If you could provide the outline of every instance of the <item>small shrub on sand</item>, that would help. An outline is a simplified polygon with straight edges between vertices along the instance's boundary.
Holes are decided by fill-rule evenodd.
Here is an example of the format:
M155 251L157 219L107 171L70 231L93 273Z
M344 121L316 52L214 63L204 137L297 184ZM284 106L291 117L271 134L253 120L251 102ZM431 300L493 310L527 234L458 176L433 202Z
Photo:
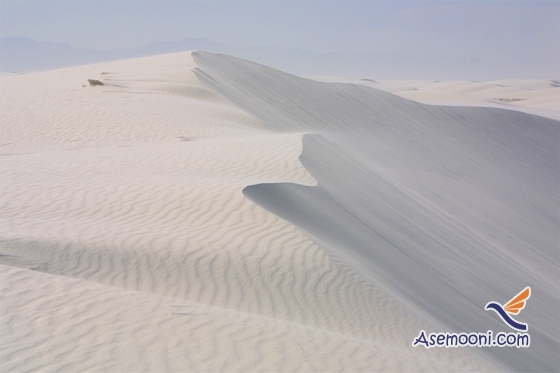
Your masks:
M98 80L90 79L88 79L88 82L90 86L103 86L106 85L102 82Z

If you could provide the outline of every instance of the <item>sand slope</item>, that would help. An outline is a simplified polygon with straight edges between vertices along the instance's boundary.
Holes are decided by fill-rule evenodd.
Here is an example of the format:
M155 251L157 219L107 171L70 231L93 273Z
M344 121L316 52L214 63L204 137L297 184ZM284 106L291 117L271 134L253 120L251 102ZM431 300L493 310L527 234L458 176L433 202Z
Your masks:
M196 52L197 75L225 97L280 131L303 131L314 134L305 137L301 161L318 182L317 188L284 183L255 185L245 189L246 195L268 209L301 227L323 248L379 286L386 287L405 303L436 320L441 329L465 332L493 330L510 331L499 318L483 311L485 304L492 299L506 301L526 286L531 286L535 295L523 316L531 321L531 349L489 348L477 350L509 370L528 371L556 371L559 367L559 227L559 121L502 109L422 105L363 85L325 83L299 78L259 65L227 56Z
M318 181L300 162L303 131L280 132L216 94L191 71L195 66L189 52L23 75L10 74L1 76L1 166L2 214L0 252L1 319L0 362L5 372L52 371L170 372L299 371L493 371L496 367L468 350L427 350L411 348L411 342L421 328L437 328L437 323L409 308L407 304L308 238L298 227L260 207L242 194L249 185L291 183L304 187L316 187ZM88 86L87 79L101 80L105 86Z

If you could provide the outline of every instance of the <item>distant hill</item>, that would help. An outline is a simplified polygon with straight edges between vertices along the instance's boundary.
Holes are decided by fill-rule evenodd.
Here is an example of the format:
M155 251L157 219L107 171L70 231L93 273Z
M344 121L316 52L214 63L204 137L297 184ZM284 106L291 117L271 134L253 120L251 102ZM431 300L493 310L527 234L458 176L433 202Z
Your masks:
M513 78L524 79L558 79L557 68L552 61L537 61L528 56L523 61L519 59L485 60L462 56L434 55L384 51L372 53L320 53L291 49L285 49L269 46L262 46L238 48L204 38L187 38L177 42L156 42L129 48L109 50L99 50L76 48L67 43L38 42L26 37L9 37L0 39L0 71L9 72L13 71L22 72L38 71L117 60L192 50L202 50L210 52L227 54L257 62L283 71L302 76L341 76L350 78L391 79L477 80L493 80ZM530 72L524 66L531 66Z
M60 43L38 42L26 37L11 37L0 39L0 71L15 71L20 72L39 71L87 64L193 50L202 50L211 52L228 54L248 59L295 74L306 75L347 75L357 71L362 71L355 56L346 55L335 53L314 53L293 49L289 50L267 46L262 46L243 48L233 47L217 42L202 38L187 38L177 42L158 42L141 45L136 47L111 50L99 50L76 48L67 43Z
M188 38L178 42L157 42L129 48L110 50L99 50L76 48L67 43L60 43L38 42L26 37L11 37L0 39L0 71L31 71L44 70L102 62L146 56L192 50L205 50L217 52L227 49L225 45L205 39Z

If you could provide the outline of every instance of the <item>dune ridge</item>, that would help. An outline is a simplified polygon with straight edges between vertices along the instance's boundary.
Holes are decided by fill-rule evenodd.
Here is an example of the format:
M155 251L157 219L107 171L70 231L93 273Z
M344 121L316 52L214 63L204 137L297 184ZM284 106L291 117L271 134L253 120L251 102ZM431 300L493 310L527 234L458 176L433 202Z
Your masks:
M531 322L531 349L486 348L477 350L509 371L556 371L559 367L560 330L558 325L559 241L559 122L552 119L501 109L477 107L444 107L421 104L361 85L324 83L300 78L260 65L223 55L195 51L196 73L201 79L226 98L280 131L306 131L301 162L318 182L317 188L286 183L262 184L247 187L243 193L262 206L301 227L321 247L354 269L366 275L378 286L385 286L407 305L431 317L442 329L465 332L509 329L497 318L485 313L483 307L492 298L507 299L528 285L541 295L531 300L534 307L523 312Z

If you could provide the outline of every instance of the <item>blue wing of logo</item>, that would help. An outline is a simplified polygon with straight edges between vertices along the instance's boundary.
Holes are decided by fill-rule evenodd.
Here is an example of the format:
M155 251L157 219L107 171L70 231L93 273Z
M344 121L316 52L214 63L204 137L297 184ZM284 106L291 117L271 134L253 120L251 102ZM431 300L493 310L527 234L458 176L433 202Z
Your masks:
M486 305L485 310L492 309L500 316L502 320L512 328L516 330L523 331L528 331L528 325L524 323L521 323L511 318L501 305L495 302L491 302Z

